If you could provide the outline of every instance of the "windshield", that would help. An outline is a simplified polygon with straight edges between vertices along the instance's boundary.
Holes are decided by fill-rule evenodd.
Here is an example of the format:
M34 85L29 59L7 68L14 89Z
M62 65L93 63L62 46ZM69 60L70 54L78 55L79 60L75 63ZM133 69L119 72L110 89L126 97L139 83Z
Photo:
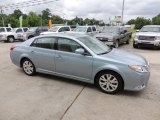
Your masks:
M96 54L98 55L106 53L110 51L110 48L106 45L100 41L95 38L87 36L85 37L80 37L76 39L78 39L84 44L92 51Z
M78 27L73 30L73 31L78 32L86 32L87 27Z
M5 29L4 28L0 28L0 32L5 32Z
M55 32L60 28L58 27L52 27L52 28L48 30L51 32Z
M119 28L113 27L106 27L101 31L104 33L118 33L119 32Z
M160 27L144 27L139 31L142 32L160 32Z
M38 27L32 27L28 29L28 32L35 32L37 28Z

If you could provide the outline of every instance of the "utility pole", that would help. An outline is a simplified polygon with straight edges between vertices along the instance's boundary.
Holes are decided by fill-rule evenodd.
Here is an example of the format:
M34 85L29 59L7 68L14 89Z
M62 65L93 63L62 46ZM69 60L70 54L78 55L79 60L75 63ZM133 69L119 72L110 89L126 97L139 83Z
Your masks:
M125 0L123 0L122 9L122 17L121 24L123 25L124 13Z
M3 26L5 27L4 21L3 14L2 6L0 6L1 15L2 19Z

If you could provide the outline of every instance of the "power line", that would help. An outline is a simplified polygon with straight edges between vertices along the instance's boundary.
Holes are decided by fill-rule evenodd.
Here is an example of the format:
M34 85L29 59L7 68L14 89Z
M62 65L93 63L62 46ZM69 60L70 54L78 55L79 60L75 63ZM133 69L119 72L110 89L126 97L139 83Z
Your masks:
M38 5L45 4L57 1L59 0L36 0L32 1L34 0L28 0L30 1L16 3L4 5L2 6L0 6L1 9L5 10L14 9L26 7L34 6Z

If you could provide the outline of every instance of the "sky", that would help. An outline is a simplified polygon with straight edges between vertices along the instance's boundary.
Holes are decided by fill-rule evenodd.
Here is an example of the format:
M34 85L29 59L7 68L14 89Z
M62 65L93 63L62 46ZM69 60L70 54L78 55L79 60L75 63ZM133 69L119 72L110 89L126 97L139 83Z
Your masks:
M60 0L50 3L36 6L20 8L21 11L25 13L32 11L39 13L41 13L41 11L47 8L48 8L51 10L52 14L56 14L67 19L72 19L76 17L77 16L83 18L94 18L100 20L102 20L107 23L109 21L109 17L112 18L113 18L116 16L121 16L122 12L122 4L123 0ZM135 19L136 17L141 16L139 17L151 18L159 14L160 12L160 0L125 0L124 15L124 20L125 22L131 19ZM26 1L29 1L27 0L0 0L0 5L4 5L14 3ZM4 10L4 13L11 13L13 12L13 8L12 10Z

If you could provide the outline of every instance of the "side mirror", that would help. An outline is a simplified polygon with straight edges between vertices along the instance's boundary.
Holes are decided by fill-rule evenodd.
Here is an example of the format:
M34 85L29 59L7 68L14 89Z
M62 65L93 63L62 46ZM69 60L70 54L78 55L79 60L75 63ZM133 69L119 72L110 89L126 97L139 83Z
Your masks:
M139 32L139 30L136 30L136 32Z
M83 48L79 48L75 50L75 53L83 55L85 55L85 50Z

